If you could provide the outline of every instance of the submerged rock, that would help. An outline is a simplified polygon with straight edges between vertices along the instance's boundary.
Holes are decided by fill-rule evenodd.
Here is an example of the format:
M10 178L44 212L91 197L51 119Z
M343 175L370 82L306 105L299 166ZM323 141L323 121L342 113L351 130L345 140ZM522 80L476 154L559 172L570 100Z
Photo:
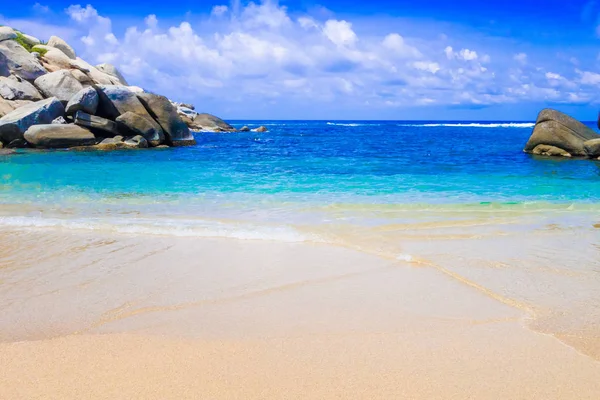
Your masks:
M58 99L53 97L48 99L25 105L14 110L0 119L0 142L8 143L15 139L22 138L25 132L32 126L38 124L49 124L55 119L64 114L64 107Z
M96 143L96 139L92 132L87 129L77 125L71 124L66 125L48 124L46 125L36 125L31 127L26 131L24 137L26 141L38 148L67 148L79 146L88 146Z
M166 142L174 146L187 146L197 144L188 127L179 116L175 108L166 97L148 93L137 93L138 98L151 115L160 125L164 131Z
M572 156L580 156L584 157L588 155L584 147L584 143L589 140L600 138L598 134L580 122L559 111L549 109L545 109L540 112L532 134L530 138L525 146L524 151L532 154L536 148L541 145L550 146L556 148L545 152L538 149L539 154L547 153L543 155L559 155L564 156L564 154L555 149L560 149Z

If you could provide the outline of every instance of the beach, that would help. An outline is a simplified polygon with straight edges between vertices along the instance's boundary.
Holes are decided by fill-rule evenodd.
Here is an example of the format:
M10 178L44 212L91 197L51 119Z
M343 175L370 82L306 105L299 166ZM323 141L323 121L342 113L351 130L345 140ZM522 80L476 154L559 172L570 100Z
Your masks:
M597 162L578 160L542 160L515 150L530 133L531 124L447 124L288 122L260 121L271 129L269 133L196 133L197 146L154 151L74 152L18 152L0 157L0 366L0 398L5 399L233 399L353 398L484 399L597 399L600 395L600 264ZM490 157L472 151L471 145L492 136L497 139ZM452 146L430 154L433 137L454 137Z
M393 260L337 245L318 243L284 243L275 241L141 235L48 227L2 228L0 340L0 397L14 399L137 398L141 399L222 398L459 398L596 399L600 392L598 339L580 325L564 325L560 319L548 325L552 333L532 329L536 316L532 305L524 305L451 270L443 271L420 260ZM494 275L517 278L519 274L509 269ZM534 298L536 288L525 291Z

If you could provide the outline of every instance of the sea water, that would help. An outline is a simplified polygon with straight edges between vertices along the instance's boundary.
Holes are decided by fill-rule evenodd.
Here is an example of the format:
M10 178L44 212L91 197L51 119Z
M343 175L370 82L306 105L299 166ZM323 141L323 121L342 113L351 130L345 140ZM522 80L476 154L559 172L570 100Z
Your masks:
M569 344L579 345L592 355L600 357L600 192L600 161L537 157L521 152L534 126L531 122L343 121L234 121L235 127L265 125L269 132L195 133L197 146L154 150L96 152L64 151L20 151L16 154L0 156L0 226L23 229L65 229L143 235L161 235L327 243L378 255L405 265L433 268L499 300L527 311L536 329L554 334Z

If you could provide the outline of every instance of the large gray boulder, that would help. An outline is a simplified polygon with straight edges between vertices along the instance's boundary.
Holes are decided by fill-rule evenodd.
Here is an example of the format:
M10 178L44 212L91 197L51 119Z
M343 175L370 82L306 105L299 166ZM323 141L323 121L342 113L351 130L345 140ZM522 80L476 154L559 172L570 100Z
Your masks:
M596 158L600 157L600 138L596 139L593 139L585 142L584 144L584 148L588 156L592 158Z
M106 137L113 137L119 134L119 132L116 122L100 117L88 114L82 111L78 111L75 115L74 122L77 125L82 126L88 128L93 132L97 132L99 136Z
M17 38L17 35L15 31L11 28L7 26L0 26L0 41L11 40Z
M185 146L197 144L187 125L182 120L179 116L175 108L166 97L148 93L137 93L138 98L151 115L161 126L165 134L166 141L173 146Z
M165 139L163 129L159 123L153 117L142 103L135 93L128 88L123 86L107 85L97 85L96 88L98 92L100 100L97 114L108 119L115 119L121 115L130 112L146 119L153 127L158 134L158 138L151 138L152 144L158 140L160 145Z
M56 48L60 50L71 59L76 59L76 55L75 52L71 46L67 44L64 40L59 37L55 36L51 36L47 44L48 46Z
M120 72L114 65L106 63L101 64L95 66L100 71L113 77L114 78L118 79L119 83L122 85L129 86L127 82L123 76Z
M24 80L19 80L14 77L10 78L4 77L0 77L0 96L7 100L25 100L38 101L43 99L42 95L38 91L32 84Z
M580 122L559 111L549 109L545 109L540 112L532 134L525 146L524 151L532 154L538 145L550 146L563 150L572 156L579 156L586 157L587 153L584 147L584 142L594 139L600 138L600 135Z
M34 82L35 86L47 97L55 97L66 104L68 103L73 96L83 89L82 84L67 70L61 70L55 72L49 73L38 78Z
M31 81L47 73L47 72L37 59L17 42L13 40L0 41L0 76L5 76L14 75L26 80Z
M0 96L0 118L3 117L16 109L25 105L33 103L32 101L26 100L16 100L12 101L4 99Z
M67 148L79 146L87 146L96 144L96 139L92 132L85 128L72 124L65 125L55 124L47 124L45 125L36 125L32 126L25 132L24 137L30 144L38 148Z
M45 55L41 59L42 64L48 72L54 72L65 69L69 69L73 68L73 61L59 49L45 45L37 45L33 47L33 51L42 53Z
M112 76L99 70L94 66L93 66L82 59L78 57L74 60L71 60L72 67L76 68L86 73L91 79L92 83L102 85L122 85L118 78Z
M8 143L15 139L22 138L25 132L32 126L38 124L49 124L55 119L64 114L64 107L58 99L54 97L22 106L9 113L0 119L0 142Z
M21 36L22 40L26 43L31 46L33 46L41 44L41 40L33 36L26 34L22 33Z
M131 112L127 112L116 118L116 121L120 132L125 135L139 135L145 138L150 146L154 147L160 145L160 143L164 141L164 135L161 129L157 129L155 123L147 118Z
M209 131L222 132L232 132L236 131L236 129L221 119L213 115L205 113L201 113L196 115L193 119L192 129Z
M68 115L74 115L77 111L82 111L88 114L96 114L99 102L99 97L97 92L95 88L91 87L87 87L82 89L72 96L67 105L64 112Z

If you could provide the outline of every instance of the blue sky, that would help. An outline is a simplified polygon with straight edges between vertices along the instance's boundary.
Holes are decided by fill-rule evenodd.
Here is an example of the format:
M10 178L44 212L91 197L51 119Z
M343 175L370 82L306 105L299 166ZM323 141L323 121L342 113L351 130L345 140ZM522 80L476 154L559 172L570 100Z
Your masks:
M45 1L21 2L19 7L0 7L0 23L15 27L44 39L55 34L67 40L82 58L93 63L109 62L115 64L132 84L167 95L174 100L193 102L198 109L231 119L389 119L532 120L540 109L548 106L560 109L584 120L594 120L600 108L600 1L510 1L494 2L467 0L371 1L232 1L127 1L105 0L90 4L59 0Z

